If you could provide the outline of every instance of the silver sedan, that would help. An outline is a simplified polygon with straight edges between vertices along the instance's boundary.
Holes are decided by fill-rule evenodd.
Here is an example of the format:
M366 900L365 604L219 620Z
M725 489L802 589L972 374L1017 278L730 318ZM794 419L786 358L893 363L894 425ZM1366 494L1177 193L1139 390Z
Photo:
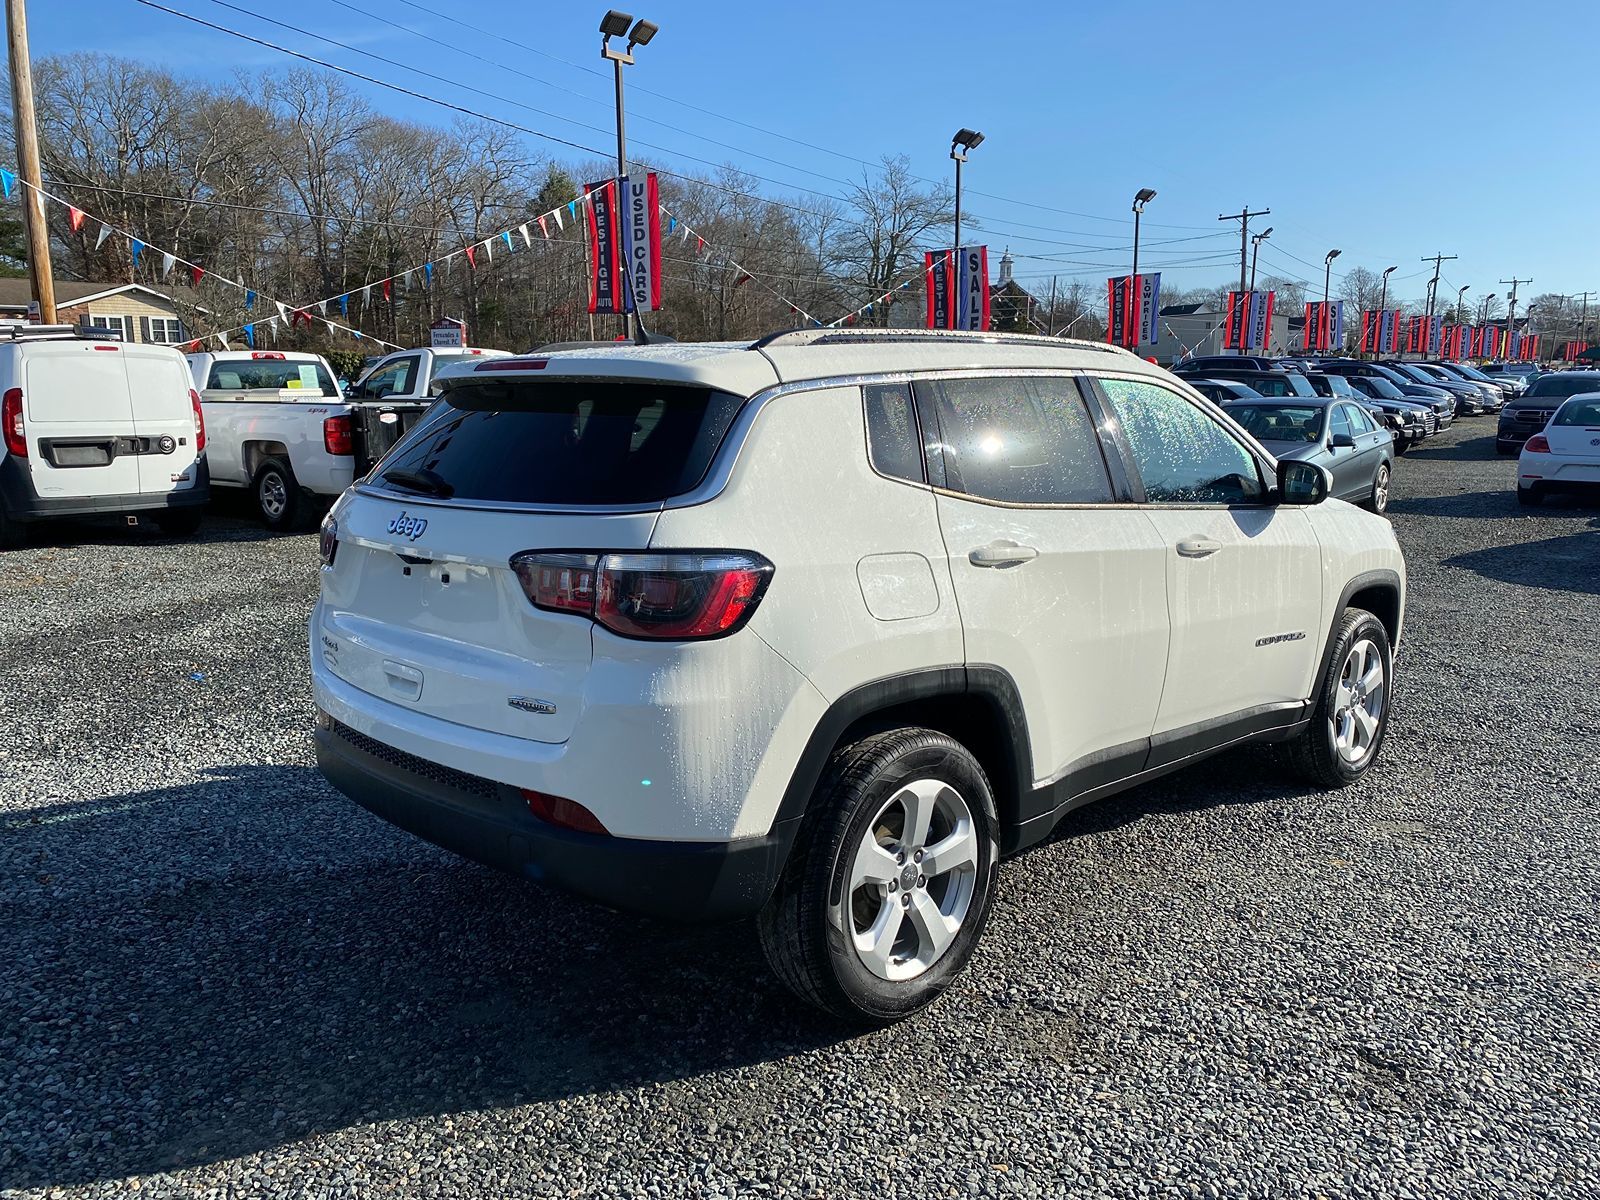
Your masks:
M1270 400L1225 402L1223 409L1277 458L1311 461L1327 469L1333 478L1332 494L1380 513L1387 509L1394 458L1394 439L1356 402L1335 398L1310 400Z

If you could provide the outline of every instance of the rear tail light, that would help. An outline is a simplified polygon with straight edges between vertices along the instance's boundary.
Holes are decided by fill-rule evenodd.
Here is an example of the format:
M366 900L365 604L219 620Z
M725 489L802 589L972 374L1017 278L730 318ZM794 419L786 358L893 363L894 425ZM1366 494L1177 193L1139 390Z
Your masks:
M191 387L189 394L191 400L196 431L196 453L204 451L206 443L205 427L201 399L197 391Z
M331 515L323 520L319 532L319 555L323 566L329 566L333 564L337 549L338 524Z
M331 455L342 456L352 455L354 451L353 440L353 417L349 414L325 418L323 423L324 445L326 452Z
M6 450L12 455L18 457L27 457L27 448L22 409L23 394L21 388L13 387L6 391L0 401L0 426L3 426L3 439Z
M720 551L641 554L523 553L510 562L530 603L541 609L587 616L613 632L631 638L666 640L701 640L733 634L747 622L761 600L775 568L767 559L753 553Z
M520 789L531 813L539 819L556 826L579 832L609 836L609 831L586 807L572 800L527 789Z
M1551 453L1550 446L1546 437L1542 433L1534 435L1527 439L1525 447L1529 452L1546 454Z

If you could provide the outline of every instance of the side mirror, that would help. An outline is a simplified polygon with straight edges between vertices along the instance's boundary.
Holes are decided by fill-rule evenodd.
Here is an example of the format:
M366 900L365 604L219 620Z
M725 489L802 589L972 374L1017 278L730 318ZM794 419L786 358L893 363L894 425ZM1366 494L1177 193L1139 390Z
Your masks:
M1326 469L1307 461L1290 459L1279 461L1277 465L1277 490L1280 503L1288 505L1316 505L1326 499L1331 489L1331 478Z
M1341 433L1334 433L1331 437L1330 442L1330 446L1335 449L1342 448L1354 448L1355 444L1354 438L1351 434Z

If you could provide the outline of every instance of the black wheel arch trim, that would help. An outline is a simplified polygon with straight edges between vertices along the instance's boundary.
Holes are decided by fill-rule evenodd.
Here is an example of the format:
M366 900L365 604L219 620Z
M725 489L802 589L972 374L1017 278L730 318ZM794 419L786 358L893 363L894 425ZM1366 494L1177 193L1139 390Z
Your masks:
M1403 626L1404 590L1398 572L1388 567L1360 573L1346 582L1329 617L1326 635L1317 673L1312 682L1314 699L1330 665L1339 624L1353 597L1360 593L1377 589L1391 594L1394 608L1392 627L1384 621L1385 613L1373 613L1385 627L1391 646L1391 656L1398 650L1398 636Z

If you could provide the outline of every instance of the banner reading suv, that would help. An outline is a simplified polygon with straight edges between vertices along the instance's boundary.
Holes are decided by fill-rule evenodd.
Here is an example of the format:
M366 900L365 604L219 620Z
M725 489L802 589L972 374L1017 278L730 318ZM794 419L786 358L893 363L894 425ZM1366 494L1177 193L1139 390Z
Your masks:
M1308 302L1305 306L1305 321L1302 341L1305 349L1325 352L1341 348L1344 336L1343 301L1329 302Z
M990 311L986 245L925 253L925 265L928 276L927 289L927 327L983 331L989 329Z
M607 180L602 182L585 184L585 191L591 200L587 206L591 267L591 284L588 313L619 314L627 311L618 251L618 235L616 205L617 180Z

